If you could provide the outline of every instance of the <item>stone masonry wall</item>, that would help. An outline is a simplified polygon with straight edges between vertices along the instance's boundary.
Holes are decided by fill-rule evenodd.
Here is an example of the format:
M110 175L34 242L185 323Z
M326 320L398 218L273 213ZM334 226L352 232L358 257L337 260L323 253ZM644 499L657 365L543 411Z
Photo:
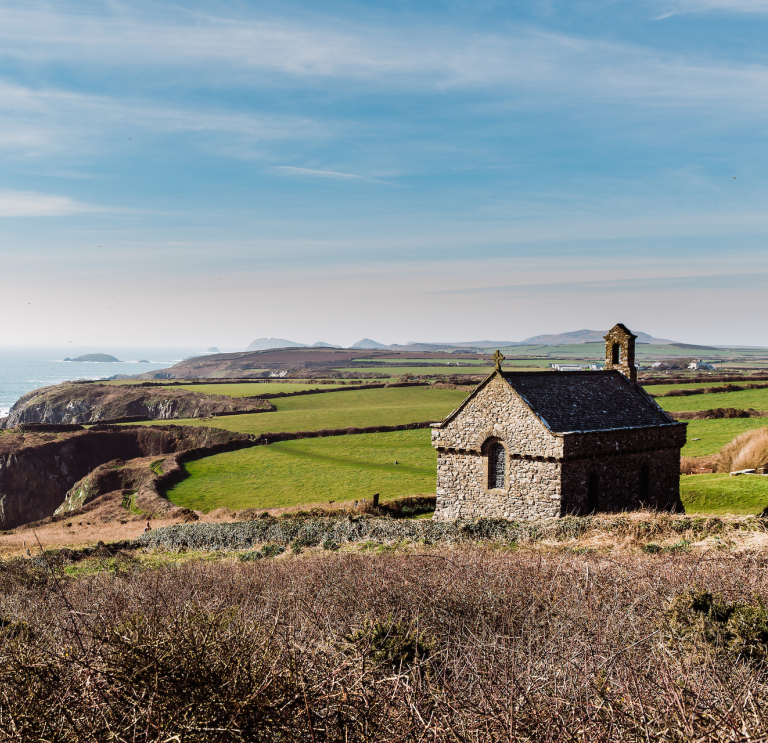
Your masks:
M643 507L667 511L680 512L684 511L679 494L680 452L679 448L665 450L565 461L562 465L562 514L583 514L594 511L605 512L616 512L637 509ZM589 502L589 484L590 476L595 478L596 491L593 496L593 502ZM642 473L644 465L647 469L647 492L643 494Z
M687 423L672 423L668 425L640 428L624 429L578 433L568 433L563 435L563 455L566 460L604 455L628 454L637 452L681 448L686 444Z
M473 453L438 452L436 520L447 521L463 518L497 518L534 519L558 516L561 512L560 482L561 478L560 463L517 459L506 456L507 487L503 489L488 489L487 457Z

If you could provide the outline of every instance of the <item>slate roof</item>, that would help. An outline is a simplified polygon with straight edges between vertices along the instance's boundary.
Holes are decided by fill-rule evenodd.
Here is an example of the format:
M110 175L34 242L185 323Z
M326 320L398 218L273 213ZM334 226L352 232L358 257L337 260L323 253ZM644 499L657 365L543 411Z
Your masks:
M562 433L580 431L590 431L668 425L676 422L669 416L638 386L632 384L619 371L600 371L554 372L538 373L505 371L501 375L524 400L535 414L544 421L553 432Z

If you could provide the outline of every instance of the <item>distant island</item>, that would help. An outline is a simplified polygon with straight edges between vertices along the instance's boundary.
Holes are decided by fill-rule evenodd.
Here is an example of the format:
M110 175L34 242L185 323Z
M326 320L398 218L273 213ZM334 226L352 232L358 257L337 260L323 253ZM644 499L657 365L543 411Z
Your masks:
M97 354L86 354L73 359L74 358L65 358L64 361L71 362L120 362L120 360L111 355L95 353Z

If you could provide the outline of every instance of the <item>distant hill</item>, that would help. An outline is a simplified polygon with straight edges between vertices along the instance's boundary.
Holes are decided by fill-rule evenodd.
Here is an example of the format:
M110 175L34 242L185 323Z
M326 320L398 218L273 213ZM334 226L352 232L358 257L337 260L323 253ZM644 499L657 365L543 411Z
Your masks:
M382 344L367 338L364 338L354 344L349 348L356 349L383 349L388 347L384 344Z
M581 330L549 335L539 335L525 339L521 344L530 345L563 345L598 342L602 343L608 330L601 331L584 329ZM669 340L656 338L646 333L632 330L633 334L637 336L637 342L661 345L667 345L675 342Z
M313 348L341 348L340 346L331 344L324 342L317 342L312 344L310 347Z
M113 356L105 354L95 353L97 354L86 354L73 359L71 358L65 358L64 361L75 362L96 362L100 363L109 362L120 362L120 360Z
M690 344L680 343L671 343L670 345L676 348L687 350L696 350L717 351L721 351L722 349L716 347L701 345Z
M210 347L205 351L208 353L213 353L217 354L221 353L219 349L216 347Z
M304 348L308 345L284 339L272 338L260 338L253 341L245 351L256 351L280 348Z

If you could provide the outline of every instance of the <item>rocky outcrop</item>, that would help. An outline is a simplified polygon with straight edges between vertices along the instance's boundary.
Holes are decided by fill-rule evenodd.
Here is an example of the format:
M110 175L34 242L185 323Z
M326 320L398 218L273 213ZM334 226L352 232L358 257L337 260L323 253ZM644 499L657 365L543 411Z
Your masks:
M58 433L18 430L0 433L0 529L4 530L52 516L69 499L68 511L81 507L92 498L110 490L132 487L142 491L147 486L147 496L157 497L157 490L147 470L156 470L158 465L150 461L126 468L122 464L143 458L167 458L175 461L180 455L200 456L254 445L252 436L211 428L170 426L97 426L91 429ZM74 488L76 483L81 483L81 489ZM166 469L161 465L158 474Z
M65 383L58 385L39 389L22 396L12 407L8 417L0 420L0 428L13 428L26 423L79 424L121 420L125 419L166 420L203 417L232 413L251 413L275 410L273 405L265 400L249 398L237 398L218 395L208 395L187 390L160 388L141 388L118 385Z

